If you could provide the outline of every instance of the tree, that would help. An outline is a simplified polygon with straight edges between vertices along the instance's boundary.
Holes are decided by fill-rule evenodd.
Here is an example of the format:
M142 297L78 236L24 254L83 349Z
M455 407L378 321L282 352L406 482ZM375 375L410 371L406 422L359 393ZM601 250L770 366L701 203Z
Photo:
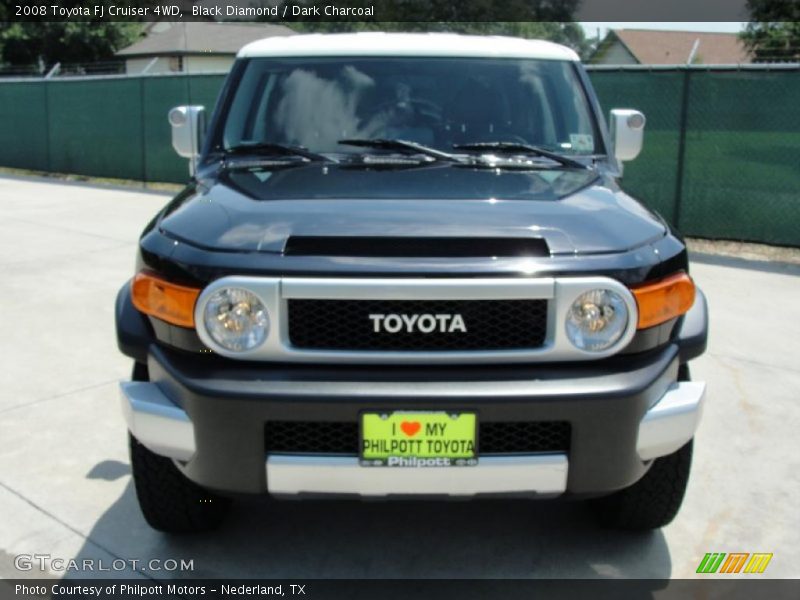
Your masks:
M73 20L65 20L57 22L35 21L0 22L0 62L13 65L33 65L48 66L57 62L66 63L87 63L112 59L116 51L139 38L143 30L143 24L134 22L84 21ZM93 6L94 2L89 1L63 2L59 5L63 7L84 6ZM0 21L11 18L7 13L4 18L0 13Z
M752 53L754 57L754 62L800 62L800 2L781 0L748 0L747 4L751 19L740 36L745 45Z

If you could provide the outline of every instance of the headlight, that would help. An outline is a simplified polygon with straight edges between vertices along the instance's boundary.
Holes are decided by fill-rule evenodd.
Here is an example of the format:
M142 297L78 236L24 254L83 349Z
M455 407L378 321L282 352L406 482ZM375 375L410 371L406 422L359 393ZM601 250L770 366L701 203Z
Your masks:
M269 329L269 318L265 308L257 296L247 290L239 288L223 288L213 293L206 303L203 316L205 328L212 339L223 348L233 351L246 351L257 347L265 340Z
M605 350L617 342L626 330L629 318L627 306L623 298L616 292L605 289L597 289L582 293L572 304L568 313L566 321L566 329L568 337L572 344L582 350L597 352Z

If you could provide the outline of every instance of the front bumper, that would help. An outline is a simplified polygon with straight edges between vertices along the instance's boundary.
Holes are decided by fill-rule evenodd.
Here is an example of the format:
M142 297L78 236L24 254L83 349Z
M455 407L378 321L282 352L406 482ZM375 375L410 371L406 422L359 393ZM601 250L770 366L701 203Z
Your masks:
M123 406L130 431L155 453L174 458L188 477L200 485L223 492L268 493L275 495L324 494L368 496L419 495L475 496L484 494L565 495L601 495L629 486L645 474L652 459L673 452L692 439L700 417L706 384L677 381L679 347L673 343L658 352L595 364L536 366L403 368L323 367L207 361L150 345L148 364L151 381L122 383ZM265 423L271 421L355 422L364 409L391 410L457 409L477 412L480 422L567 421L572 425L569 452L481 457L478 466L447 469L359 467L355 456L265 454Z

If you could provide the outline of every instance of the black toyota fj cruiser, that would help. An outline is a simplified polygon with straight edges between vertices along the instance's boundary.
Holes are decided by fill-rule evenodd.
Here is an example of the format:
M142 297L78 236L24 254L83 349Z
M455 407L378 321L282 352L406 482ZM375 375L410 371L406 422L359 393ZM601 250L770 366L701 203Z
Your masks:
M687 363L706 349L706 301L689 276L686 246L667 223L617 187L622 164L640 151L645 119L637 110L612 110L608 129L586 74L573 51L551 43L503 38L371 33L273 38L245 46L231 70L207 128L201 106L178 107L169 114L176 151L191 159L192 181L144 228L134 277L120 291L116 306L118 347L134 361L132 381L121 384L136 492L146 520L156 529L174 532L206 529L220 523L232 495L395 497L517 496L590 498L607 524L634 529L658 528L674 518L684 494L706 384L690 381Z

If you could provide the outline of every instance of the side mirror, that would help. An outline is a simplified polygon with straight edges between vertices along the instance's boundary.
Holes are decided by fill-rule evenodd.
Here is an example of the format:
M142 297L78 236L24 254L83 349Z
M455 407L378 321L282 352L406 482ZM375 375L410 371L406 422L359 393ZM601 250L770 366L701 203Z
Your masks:
M190 160L190 173L194 174L202 143L205 132L205 108L201 106L178 106L169 111L168 119L172 130L172 145L177 154Z
M613 109L610 113L610 128L612 145L615 157L619 162L633 160L638 156L642 148L644 129L646 121L644 114L638 111L630 109Z

